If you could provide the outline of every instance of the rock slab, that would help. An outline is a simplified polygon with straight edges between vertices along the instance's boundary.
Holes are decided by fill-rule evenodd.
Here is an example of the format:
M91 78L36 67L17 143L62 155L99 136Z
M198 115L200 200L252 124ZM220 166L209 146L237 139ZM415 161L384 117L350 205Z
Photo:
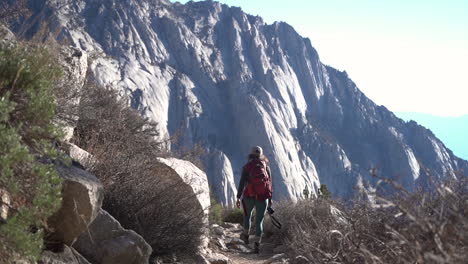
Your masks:
M51 240L68 245L71 245L80 234L86 230L88 226L96 217L101 207L103 198L103 187L95 176L76 166L69 166L62 164L57 164L56 169L63 180L62 199L62 205L58 212L49 218L48 225L53 231L51 235Z
M132 230L128 230L123 228L120 223L104 210L101 209L97 217L89 227L88 232L83 233L73 245L74 248L93 263L106 264L147 264L152 251L151 248L142 237Z

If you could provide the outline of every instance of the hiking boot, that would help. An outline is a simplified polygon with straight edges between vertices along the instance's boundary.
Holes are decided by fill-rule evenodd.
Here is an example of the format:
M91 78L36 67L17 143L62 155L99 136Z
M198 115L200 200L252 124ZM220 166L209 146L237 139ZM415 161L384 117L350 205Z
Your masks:
M259 249L260 245L259 242L255 242L254 245L254 251L252 251L256 254L259 254Z
M247 246L249 243L249 235L244 233L241 233L240 238Z

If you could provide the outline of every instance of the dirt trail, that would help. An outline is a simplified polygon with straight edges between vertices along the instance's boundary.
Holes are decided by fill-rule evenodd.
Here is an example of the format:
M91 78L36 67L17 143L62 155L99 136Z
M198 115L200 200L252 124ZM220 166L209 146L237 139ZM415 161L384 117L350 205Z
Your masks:
M236 253L235 253L230 253L226 254L232 262L234 264L263 264L272 263L271 259L273 256L273 254L261 254L257 255L257 254Z
M276 261L272 259L275 254L274 251L275 245L268 238L264 238L261 245L259 255L252 252L253 246L251 242L250 245L245 245L245 243L239 239L240 234L242 231L242 226L235 224L228 224L223 226L222 232L220 231L219 233L223 233L222 237L222 243L225 243L226 247L225 248L221 247L219 252L229 258L232 264L264 264L273 263Z

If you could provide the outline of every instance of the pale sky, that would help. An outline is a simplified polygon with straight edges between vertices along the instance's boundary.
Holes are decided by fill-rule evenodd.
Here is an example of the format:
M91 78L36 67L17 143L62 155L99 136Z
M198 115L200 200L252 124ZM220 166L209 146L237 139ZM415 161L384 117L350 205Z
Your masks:
M240 6L246 13L262 16L268 25L275 21L284 21L290 24L304 37L310 38L312 44L317 50L322 62L340 70L346 70L349 76L365 94L377 104L382 105L395 112L418 112L441 116L455 116L468 115L468 0L311 0L221 0L220 2L233 6ZM178 1L184 3L188 1Z

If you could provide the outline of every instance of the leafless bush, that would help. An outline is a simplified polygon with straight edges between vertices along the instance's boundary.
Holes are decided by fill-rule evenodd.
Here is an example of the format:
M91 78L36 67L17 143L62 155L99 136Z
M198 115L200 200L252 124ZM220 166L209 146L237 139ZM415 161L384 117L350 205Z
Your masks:
M278 217L284 221L284 230L276 233L275 237L290 247L288 252L292 255L302 255L306 257L313 263L464 263L468 257L468 179L460 174L457 179L434 186L434 188L412 193L406 191L396 184L387 181L399 191L392 197L377 197L380 206L373 206L365 202L355 202L352 207L343 206L333 201L327 201L320 199L301 201L294 205L282 205L277 209ZM341 210L330 210L334 207Z
M170 175L175 173L172 169L163 164L155 162L152 170L113 186L111 191L105 199L104 207L121 222L123 226L134 230L143 236L152 247L156 255L163 255L173 253L184 254L196 252L196 246L200 244L200 239L203 233L203 208L197 207L196 193L191 190L190 183L171 180Z
M179 144L172 144L173 148L175 146L176 148L172 150L171 156L172 155L177 158L189 161L199 168L199 169L204 170L204 166L203 163L202 158L206 153L206 151L203 146L199 144L195 144L192 148L188 148L184 146L176 146ZM176 142L178 141L178 137L176 136L171 138L171 142Z
M166 165L157 162L158 157L170 155L164 150L165 142L156 141L155 137L159 135L155 124L143 118L135 111L127 106L127 102L119 97L114 90L101 87L88 83L83 93L80 104L80 119L76 130L74 142L92 154L97 161L90 170L103 182L105 189L105 197L103 207L127 228L132 229L141 234L152 247L155 254L163 254L187 252L193 251L199 243L203 225L202 221L203 209L195 206L196 196L191 189L190 184L175 180L174 171Z
M0 2L0 23L2 22L6 22L11 19L26 15L29 11L27 4L27 0L2 0L2 2Z

